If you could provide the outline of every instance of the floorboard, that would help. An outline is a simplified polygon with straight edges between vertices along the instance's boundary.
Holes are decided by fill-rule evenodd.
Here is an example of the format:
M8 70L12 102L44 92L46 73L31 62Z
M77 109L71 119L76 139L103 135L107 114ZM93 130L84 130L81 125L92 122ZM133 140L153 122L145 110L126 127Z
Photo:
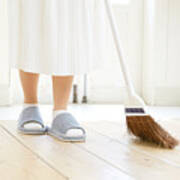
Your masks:
M0 149L1 154L0 159L0 172L5 180L37 179L38 180L45 179L61 180L61 179L84 180L120 180L133 179L142 180L146 179L161 180L159 179L168 180L176 180L180 175L180 145L173 150L168 150L160 148L151 144L142 142L128 135L124 117L124 108L120 106L105 105L89 106L72 106L71 110L75 115L87 131L87 139L86 143L65 143L61 142L56 139L46 135L40 136L28 136L17 133L16 128L16 123L15 119L17 119L20 111L20 107L8 108L0 109L1 119L13 119L10 121L0 121L1 126L0 139ZM176 137L180 140L180 123L179 119L168 119L167 113L161 117L166 111L159 110L152 111L159 121L159 123ZM42 106L41 109L45 123L51 123L51 106ZM169 116L175 112L169 111ZM5 172L13 172L8 174Z
M144 168L142 169L146 170L146 166L150 168L152 173L158 171L161 178L169 179L170 177L176 179L176 172L175 175L173 171L176 171L175 172L180 170L180 147L178 146L173 150L169 150L158 147L148 143L145 143L134 138L128 135L125 124L121 123L112 122L114 123L112 123L105 121L104 122L88 123L88 125L83 124L87 128L91 129L91 131L95 131L101 135L110 138L113 143L113 144L109 146L114 148L113 149L116 147L115 144L118 143L127 147L131 152L132 156L129 156L132 158L130 162L134 161L138 156L134 154L140 153L144 156L144 160L147 160L147 162L143 164ZM180 139L180 124L179 122L175 120L171 120L171 122L165 121L166 122L161 122L161 125L169 131L174 133L172 134L178 139ZM154 164L150 164L154 166L150 167L148 163L154 162L152 161L157 162ZM112 153L114 157L116 153ZM150 172L144 171L146 172L146 174ZM134 168L138 165L132 167L134 167ZM137 173L138 169L136 169Z
M95 155L80 147L76 144L72 143L67 143L61 142L56 139L46 135L40 136L32 136L22 135L16 132L16 123L13 121L6 121L0 124L14 137L21 143L26 147L39 156L45 161L60 172L70 179L79 180L109 180L111 179L116 180L123 179L123 180L130 179L134 179L129 175L127 175L124 171L119 168L117 168Z
M66 178L61 175L42 161L41 160L38 156L36 156L30 151L18 142L1 127L0 128L0 179L5 180L26 180L24 179L33 180L48 180L52 179L65 180Z

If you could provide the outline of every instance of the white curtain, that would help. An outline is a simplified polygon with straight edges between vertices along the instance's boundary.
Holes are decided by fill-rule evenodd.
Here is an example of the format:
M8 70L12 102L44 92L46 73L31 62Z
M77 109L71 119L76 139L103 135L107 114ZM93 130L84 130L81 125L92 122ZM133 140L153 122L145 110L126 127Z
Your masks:
M8 25L7 8L7 1L5 0L0 0L0 105L6 105L10 103L10 91L9 74L8 57Z
M180 0L174 0L172 1L166 0L113 0L121 2L117 6L113 6L113 8L118 25L119 30L127 56L127 60L133 79L136 89L145 99L148 104L163 105L180 105L180 86L179 82L180 73L179 68L180 56L179 52L180 36L180 21L178 20L180 16ZM110 54L106 63L103 69L88 76L88 95L90 102L100 103L107 102L113 102L122 103L123 98L125 95L125 89L116 53L111 36L109 33L107 48ZM7 18L6 13L6 0L0 0L0 104L8 104L10 95L9 91L10 83L11 81L11 100L15 103L20 103L23 98L17 71L13 70L11 73L11 80L9 79L8 56ZM51 79L47 76L42 76L40 80L40 101L47 103L52 102ZM76 81L79 85L79 95L82 96L83 84L83 77L78 77ZM154 73L152 73L152 68L155 68ZM157 46L153 46L154 43Z

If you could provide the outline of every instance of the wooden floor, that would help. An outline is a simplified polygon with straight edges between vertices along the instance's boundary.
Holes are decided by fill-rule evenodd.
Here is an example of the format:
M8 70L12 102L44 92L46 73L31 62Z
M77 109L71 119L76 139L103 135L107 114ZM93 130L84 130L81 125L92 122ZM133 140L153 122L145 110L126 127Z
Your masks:
M142 180L146 179L161 180L176 180L180 178L180 146L173 150L165 150L149 144L145 144L129 137L127 133L124 121L108 121L97 117L97 121L81 122L87 131L87 139L86 143L67 143L61 142L56 139L46 135L38 136L28 136L17 133L16 128L16 121L0 121L0 179L5 180L62 180L66 179L79 180L120 180L133 179ZM180 121L173 119L175 120L160 122L163 126L173 133L176 137L180 139Z

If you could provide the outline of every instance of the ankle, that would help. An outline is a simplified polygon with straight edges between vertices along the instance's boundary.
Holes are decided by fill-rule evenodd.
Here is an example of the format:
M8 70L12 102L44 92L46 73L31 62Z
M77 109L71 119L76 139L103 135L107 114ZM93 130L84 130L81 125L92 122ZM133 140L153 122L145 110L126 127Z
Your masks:
M54 111L67 110L67 106L54 106L53 111Z
M23 103L23 107L24 109L30 107L38 107L38 103Z
M54 119L57 115L58 115L62 113L65 113L69 111L66 109L61 109L59 110L53 110L53 115L52 113Z
M24 102L24 104L38 104L38 100L36 99L32 99L28 100L30 99L25 99Z

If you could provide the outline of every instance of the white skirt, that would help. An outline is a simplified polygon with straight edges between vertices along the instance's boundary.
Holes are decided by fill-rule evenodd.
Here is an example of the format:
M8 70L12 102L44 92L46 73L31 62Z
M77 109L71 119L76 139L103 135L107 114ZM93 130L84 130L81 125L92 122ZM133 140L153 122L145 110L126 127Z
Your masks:
M97 69L101 68L105 57L106 35L106 28L105 13L104 0L8 0L9 16L10 58L10 63L12 67L21 69L27 72L48 74L53 75L71 75L88 73Z

